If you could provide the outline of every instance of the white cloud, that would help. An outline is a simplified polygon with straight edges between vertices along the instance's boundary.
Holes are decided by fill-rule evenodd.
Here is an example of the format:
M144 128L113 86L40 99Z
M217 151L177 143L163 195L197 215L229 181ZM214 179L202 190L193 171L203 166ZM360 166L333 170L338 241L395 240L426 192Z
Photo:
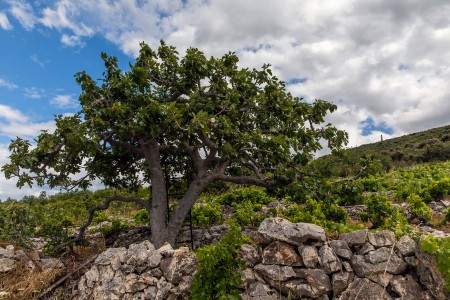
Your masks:
M32 6L28 2L21 0L8 0L10 1L6 1L10 4L10 12L19 22L25 29L29 31L33 29L36 22L36 17L33 11L33 10Z
M76 100L74 98L73 100L73 95L58 95L56 96L50 100L50 104L54 105L59 108L72 108L77 106L78 104Z
M29 138L33 138L37 136L42 130L54 130L54 121L42 122L34 122L27 116L20 111L21 110L14 109L9 106L0 104L0 136L5 136L12 139L18 137Z
M24 96L28 98L35 99L39 99L45 96L45 90L40 88L34 87L30 87L32 88L24 88Z
M8 18L4 12L0 11L0 28L4 29L5 30L9 30L13 28L13 27L10 23L8 19Z
M4 79L0 78L0 87L5 87L9 89L13 89L18 87L15 83L8 81Z
M45 63L38 58L36 54L34 54L30 56L30 59L38 65L43 68L44 66L45 68Z
M446 84L450 81L450 3L446 0L401 0L359 1L355 0L291 1L278 2L271 0L209 0L132 1L84 0L75 1L60 0L51 2L47 7L36 5L34 11L22 1L11 1L13 7L19 7L33 17L27 18L37 24L55 29L61 34L61 43L70 46L83 46L92 35L99 34L115 44L126 54L137 55L140 41L145 41L155 48L161 38L176 46L181 54L189 46L197 47L209 55L220 55L234 50L241 59L240 66L259 67L264 63L271 63L276 75L287 81L296 78L305 79L289 85L288 89L294 94L309 99L320 98L336 102L341 107L332 118L337 126L349 130L352 145L378 140L377 130L363 137L360 123L370 117L378 124L384 124L393 129L392 137L448 124L450 87ZM68 97L53 101L57 103L71 103Z
M0 140L14 140L17 136L26 139L32 139L41 133L42 130L49 130L50 132L54 131L55 127L54 121L40 122L35 122L29 117L24 114L20 111L9 106L0 104ZM0 173L0 199L5 200L9 197L19 199L26 195L35 194L39 194L40 191L47 190L47 188L34 187L33 189L26 187L19 190L16 186L15 180L6 180L2 171ZM7 163L10 153L8 149L8 145L4 143L0 143L0 167Z

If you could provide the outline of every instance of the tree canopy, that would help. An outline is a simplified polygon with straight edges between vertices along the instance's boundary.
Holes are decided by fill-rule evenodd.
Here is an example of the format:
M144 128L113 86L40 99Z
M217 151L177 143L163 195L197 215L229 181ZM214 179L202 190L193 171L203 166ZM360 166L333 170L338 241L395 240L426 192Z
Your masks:
M81 110L73 116L56 116L56 130L52 132L43 131L34 142L18 138L10 144L10 162L2 167L6 178L16 178L18 187L35 183L41 186L72 188L87 188L97 177L108 187L133 188L148 184L152 190L151 200L116 196L112 200L140 203L149 211L153 243L173 242L187 214L197 198L208 185L217 180L268 187L302 179L302 169L313 157L314 152L322 148L324 140L332 151L336 150L346 143L347 135L330 124L324 124L326 114L335 110L337 105L321 100L309 102L288 93L284 82L273 75L269 65L264 65L260 70L238 67L238 57L232 52L217 58L207 58L199 49L189 48L181 59L175 48L162 42L156 52L143 42L139 55L128 71L119 70L117 58L101 53L106 67L101 80L95 80L83 71L74 75L82 91L80 97ZM166 220L167 210L164 168L171 177L185 170L187 165L192 169L191 181L185 194L175 207L170 218Z

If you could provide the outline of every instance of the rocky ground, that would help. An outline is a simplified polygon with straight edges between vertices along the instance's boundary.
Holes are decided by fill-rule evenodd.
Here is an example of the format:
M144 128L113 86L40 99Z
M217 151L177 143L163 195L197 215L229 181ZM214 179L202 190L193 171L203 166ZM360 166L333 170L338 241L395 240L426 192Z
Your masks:
M308 238L288 237L279 234L275 236L263 231L265 220L258 230L245 229L244 233L252 238L256 245L244 245L241 252L249 267L244 273L245 284L242 288L244 299L279 299L280 295L289 295L305 299L414 299L442 299L437 274L423 273L432 269L432 258L422 253L406 236L397 242L391 233L383 231L378 238L366 230L341 235L337 240L329 240L312 224L307 232L315 232L310 228L316 228L319 234ZM195 256L185 248L175 249L156 249L147 241L151 229L144 226L128 230L110 240L104 241L92 234L92 248L75 249L76 255L67 255L58 259L45 257L41 250L45 242L38 239L34 240L36 249L32 251L26 251L5 243L0 243L0 299L114 299L115 295L121 299L169 299L182 299L187 296L189 284L196 266ZM208 228L192 228L194 248L215 242L228 231L228 225L221 225ZM431 224L419 224L414 225L415 231L442 237L450 236L449 227L434 228ZM436 216L443 215L450 204L447 199L429 204ZM191 231L187 226L178 238L178 245L191 246ZM358 219L359 212L367 210L366 206L345 207L351 218ZM109 292L98 288L99 282L102 287L111 286L114 290ZM408 204L399 204L403 209L408 217ZM279 226L278 231L282 231L292 225ZM379 298L365 293L372 290ZM54 286L50 286L62 277L62 282ZM282 202L269 205L281 206Z

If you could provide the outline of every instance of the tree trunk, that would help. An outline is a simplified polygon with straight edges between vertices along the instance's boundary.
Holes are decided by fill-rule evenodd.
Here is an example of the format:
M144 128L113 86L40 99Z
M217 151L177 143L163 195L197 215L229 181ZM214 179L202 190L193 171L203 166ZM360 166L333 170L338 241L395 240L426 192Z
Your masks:
M156 141L152 141L147 145L146 158L150 168L152 197L150 215L151 237L151 241L157 249L160 247L168 240L166 220L167 210L167 197L164 173L161 166L159 146Z
M212 181L212 177L205 174L199 174L190 184L187 191L183 197L178 203L175 207L167 227L167 234L168 242L172 244L175 242L177 234L181 230L185 220L189 212L193 206L195 202L203 191Z

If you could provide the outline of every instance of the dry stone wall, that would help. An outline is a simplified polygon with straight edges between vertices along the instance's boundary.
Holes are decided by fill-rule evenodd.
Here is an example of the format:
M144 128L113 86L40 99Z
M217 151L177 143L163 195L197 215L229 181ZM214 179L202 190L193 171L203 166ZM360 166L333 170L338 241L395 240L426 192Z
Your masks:
M374 233L363 230L343 234L336 240L327 239L324 230L317 225L302 223L293 223L280 218L269 218L264 220L256 232L246 232L258 243L242 245L240 253L248 265L243 273L242 298L246 300L255 299L367 299L448 299L444 293L444 280L438 271L433 257L420 251L414 240L407 236L397 240L392 232L384 230ZM185 247L175 250L168 244L157 250L148 240L125 248L110 248L98 256L93 266L79 281L77 299L188 299L189 290L198 262L194 254Z

